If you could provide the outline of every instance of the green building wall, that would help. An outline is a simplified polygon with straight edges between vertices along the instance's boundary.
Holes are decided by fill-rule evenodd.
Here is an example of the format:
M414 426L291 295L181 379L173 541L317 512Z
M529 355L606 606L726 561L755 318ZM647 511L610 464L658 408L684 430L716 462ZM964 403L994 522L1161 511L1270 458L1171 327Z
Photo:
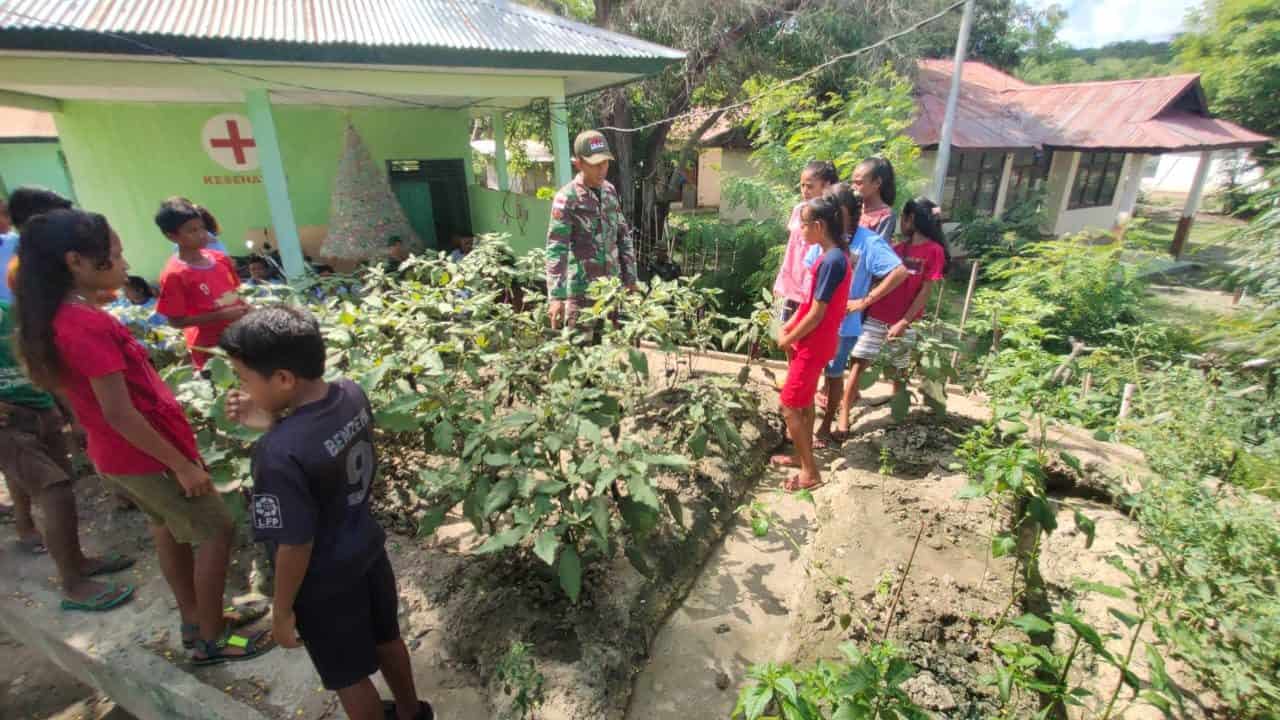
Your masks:
M31 185L46 187L70 198L75 198L74 190L60 151L59 143L55 141L35 141L31 142L0 142L0 183L6 193L20 186Z
M243 105L163 105L69 101L56 117L61 143L83 208L106 214L122 240L132 272L154 279L173 250L152 220L161 200L179 194L210 208L223 228L221 238L233 254L243 254L246 233L271 226L264 187L251 181L261 172L235 173L214 162L202 147L201 132L207 120L218 113L246 113ZM278 105L274 109L296 222L300 226L327 226L332 191L347 121L353 124L378 164L390 159L461 159L467 169L470 201L476 233L501 225L500 206L481 197L480 188L470 183L469 117L463 112L420 109L367 108L357 109ZM543 237L550 205L539 213Z
M510 244L518 255L523 255L534 248L545 246L552 201L531 196L493 190L483 186L472 185L469 189L469 199L473 221L473 232L478 235L491 233L508 235Z

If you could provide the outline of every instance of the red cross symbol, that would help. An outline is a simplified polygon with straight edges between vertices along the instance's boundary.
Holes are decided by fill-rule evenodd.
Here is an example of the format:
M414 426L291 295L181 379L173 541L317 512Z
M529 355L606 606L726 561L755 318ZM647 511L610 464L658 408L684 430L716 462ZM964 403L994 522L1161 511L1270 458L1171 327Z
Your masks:
M230 148L234 154L236 165L244 165L247 161L244 150L250 147L256 147L256 142L251 138L241 138L239 131L238 124L235 120L229 119L225 122L229 138L210 138L210 146L214 148Z

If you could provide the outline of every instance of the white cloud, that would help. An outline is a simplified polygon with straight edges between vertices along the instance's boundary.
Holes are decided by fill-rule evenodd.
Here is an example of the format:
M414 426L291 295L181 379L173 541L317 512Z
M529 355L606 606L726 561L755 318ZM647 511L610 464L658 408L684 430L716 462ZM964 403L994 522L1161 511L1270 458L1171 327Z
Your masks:
M1200 4L1197 0L1063 0L1058 3L1069 13L1059 38L1074 47L1095 47L1122 40L1167 40L1182 29L1187 10ZM1036 4L1042 7L1054 4L1054 0L1035 0Z

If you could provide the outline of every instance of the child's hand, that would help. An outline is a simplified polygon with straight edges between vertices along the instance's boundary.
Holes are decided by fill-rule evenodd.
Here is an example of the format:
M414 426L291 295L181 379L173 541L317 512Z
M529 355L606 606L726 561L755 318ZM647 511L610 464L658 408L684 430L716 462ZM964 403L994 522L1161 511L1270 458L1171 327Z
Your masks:
M302 644L298 636L296 628L296 616L292 610L286 610L276 607L273 611L273 620L272 637L279 646L286 648L297 648Z
M901 337L909 326L909 324L905 320L901 320L890 327L887 333L887 339L895 339Z
M565 313L565 305L564 301L558 300L551 300L548 307L550 323L553 330L560 329Z
M846 313L854 313L864 311L867 305L865 298L859 298L861 299L848 301L846 308Z
M271 415L257 406L248 394L240 390L232 390L228 392L226 399L226 414L229 419L250 429L263 430L269 429L273 421Z
M197 497L215 492L210 475L203 467L194 462L175 472L176 477L188 497Z

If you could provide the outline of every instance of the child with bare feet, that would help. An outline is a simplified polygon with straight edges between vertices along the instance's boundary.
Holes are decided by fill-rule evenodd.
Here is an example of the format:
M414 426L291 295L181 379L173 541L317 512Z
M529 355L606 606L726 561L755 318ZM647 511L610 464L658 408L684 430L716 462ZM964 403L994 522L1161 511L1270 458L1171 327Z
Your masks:
M784 485L788 491L815 489L822 481L813 455L814 399L824 369L836 351L839 327L843 319L852 276L840 207L833 197L819 197L802 206L800 219L803 236L808 244L821 246L822 254L810 269L810 281L806 299L779 334L778 345L789 357L788 374L780 396L789 435L793 440L795 451L793 456L777 455L770 460L775 464L800 468Z

